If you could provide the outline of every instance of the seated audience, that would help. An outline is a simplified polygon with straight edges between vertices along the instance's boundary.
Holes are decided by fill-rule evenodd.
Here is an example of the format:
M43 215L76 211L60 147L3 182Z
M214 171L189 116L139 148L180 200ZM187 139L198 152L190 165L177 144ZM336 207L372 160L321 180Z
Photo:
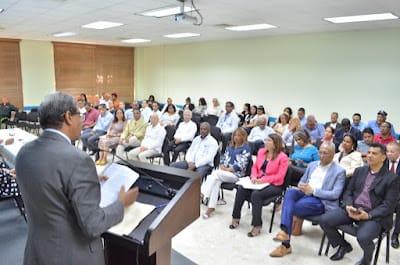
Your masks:
M160 122L161 126L165 127L166 126L172 126L172 127L176 126L180 118L178 112L177 114L175 105L171 104L168 104L167 107L166 112L163 112L162 117L161 115Z
M197 106L193 109L193 113L197 113L200 114L201 117L206 116L207 116L207 103L204 97L200 97L199 100L198 106Z
M283 112L288 114L289 116L289 120L287 121L290 121L293 117L292 118L293 112L291 107L285 107L283 110Z
M117 110L120 106L120 101L119 101L117 93L113 92L111 95L111 98L113 105L112 109L115 110Z
M380 126L380 133L375 135L374 138L374 142L380 143L381 144L386 145L391 142L396 142L396 139L391 135L390 130L391 132L392 125L390 122L384 121L386 122L382 122Z
M125 150L125 148L130 147L135 147L139 146L141 142L144 137L146 130L148 124L141 119L141 115L139 110L135 109L133 112L133 119L128 121L127 122L120 136L116 150L116 155L119 157L123 157Z
M330 121L325 123L325 128L329 126L336 130L341 128L341 123L338 122L338 116L339 116L338 112L332 112L331 115L331 119Z
M185 99L185 103L183 107L183 110L187 110L194 111L192 110L196 107L195 106L192 102L191 104L191 99L192 98L188 97Z
M290 243L292 228L293 216L303 217L321 215L325 214L339 208L339 199L342 192L345 180L345 173L343 168L333 161L335 150L334 144L329 142L323 142L320 147L319 152L321 160L310 163L300 181L297 189L293 188L289 188L285 193L283 201L281 217L281 229L272 240L283 242L275 250L270 253L270 257L282 257L293 252Z
M363 166L363 162L362 158L361 153L357 151L357 141L354 136L350 134L346 134L343 139L340 150L340 152L336 153L334 157L334 161L340 165L345 169L347 178L351 178L356 168Z
M245 128L248 134L250 133L253 127L253 122L255 115L256 117L257 111L257 107L256 105L252 105L250 108L249 116L248 114L244 119L242 126L244 128Z
M99 158L96 162L96 165L107 165L107 157L109 149L115 148L118 144L120 139L121 134L123 131L126 123L123 109L117 109L114 114L114 118L109 127L107 131L107 134L99 137L98 149L100 150L99 154Z
M294 141L293 134L297 131L302 129L301 126L300 120L296 117L295 117L291 119L290 118L288 130L286 130L282 136L284 142L286 147L286 152L289 156L293 153L294 145Z
M159 123L159 119L157 113L153 113L150 117L150 123L147 128L145 133L144 138L141 142L140 146L135 148L127 153L128 159L133 160L139 160L146 163L148 157L161 153L162 145L166 134L166 130Z
M352 117L353 122L352 122L351 126L354 128L359 129L357 130L362 131L366 128L366 124L365 123L361 121L361 114L359 113L354 113Z
M160 112L160 107L158 102L154 101L151 106L152 106L152 113L156 113L159 119L159 121L162 115L161 110Z
M335 254L329 258L334 261L343 259L345 254L352 251L352 247L337 230L338 226L356 223L357 228L357 240L363 251L363 256L357 264L370 264L375 247L373 239L377 238L384 228L386 230L391 228L393 221L393 212L398 202L399 192L399 181L398 176L391 172L383 165L386 158L386 151L384 146L378 143L372 143L367 156L368 161L368 165L356 169L344 193L343 198L344 208L339 208L331 211L322 216L320 220L320 225L327 236L330 243L333 247L339 247Z
M192 116L192 112L189 110L184 110L183 115L183 121L179 124L177 129L173 137L174 139L167 146L163 157L164 161L164 165L170 165L170 152L173 152L172 163L176 161L180 152L186 151L189 147L197 131L197 125L191 120Z
M390 171L398 176L400 176L400 144L396 142L392 142L386 145L386 157L387 155L386 165L389 170ZM396 212L396 217L395 219L393 232L391 238L391 246L396 249L399 248L399 239L398 239L400 231L400 201L398 201L395 212Z
M165 104L163 106L161 110L162 115L163 114L168 111L168 106L171 104L175 106L175 113L177 109L177 108L173 103L173 101L171 97L168 97Z
M218 144L216 140L211 136L210 131L210 124L206 122L200 123L200 135L194 138L192 143L186 153L185 160L178 162L171 163L170 166L178 168L185 169L198 172L200 176L205 177L209 171L214 165L214 158L218 150Z
M289 127L289 115L286 113L282 113L278 118L277 122L274 124L273 128L276 133L282 136L288 129Z
M207 177L206 181L201 185L201 192L203 201L208 201L208 209L203 215L204 220L211 217L216 208L220 187L223 182L227 182L234 183L238 181L240 177L244 177L245 175L247 166L251 157L251 149L247 142L247 132L242 128L237 128L232 134L232 138L231 145L227 149L223 156L222 156L219 169L213 171L211 175Z
M349 134L353 135L357 140L362 140L362 136L361 132L358 129L351 127L350 119L345 118L341 120L342 128L339 129L335 131L334 142L336 146L336 149L338 152L339 148L339 147L343 140L344 136L344 135Z
M268 123L268 116L265 111L264 106L260 105L257 108L257 112L255 116L252 118L251 123L251 128L255 127L257 124L257 120L261 118L265 119Z
M238 116L240 120L240 126L242 126L245 122L246 119L249 119L250 115L250 110L251 106L250 103L246 103L243 105L243 109L242 111Z
M217 98L213 98L212 101L212 105L209 106L207 110L207 115L214 115L220 117L224 111L223 110Z
M18 110L19 109L12 104L11 104L7 97L3 97L1 100L0 107L0 120L4 118L10 118L11 116L11 112L13 111L17 112Z
M274 130L268 126L266 126L267 122L265 119L261 118L262 119L258 119L256 127L252 129L248 137L248 142L249 142L253 143L254 147L254 152L252 153L257 154L259 149L264 147L264 142L267 136L275 132L274 131Z
M227 145L228 145L230 139L233 131L237 129L239 123L239 119L237 115L234 110L234 106L233 102L229 101L227 101L225 105L225 110L224 114L221 115L216 125L216 127L220 128L221 129L222 137L222 153L224 153ZM247 139L247 134L246 137Z
M232 224L228 227L232 229L236 228L239 224L243 204L246 200L251 202L252 206L252 229L248 234L249 237L257 236L260 232L262 227L262 213L263 201L269 198L274 197L282 193L284 180L288 167L288 158L284 151L282 139L280 135L273 133L265 138L265 148L260 149L257 155L256 161L252 168L250 178L253 183L269 183L268 186L260 190L245 189L241 185L237 189L232 216Z
M304 128L304 127L306 124L307 120L305 114L305 109L302 107L300 107L297 112L297 116L299 119L301 123L302 128Z
M307 115L306 124L302 128L309 133L312 145L313 144L314 144L325 135L324 134L325 129L323 125L318 123L316 120L314 115L309 115L308 117Z
M149 122L151 113L152 113L152 109L149 107L148 102L147 100L142 100L141 105L141 110L140 108L141 115L143 120L147 123Z
M128 119L128 121L133 119L134 117L133 111L136 110L140 110L140 106L137 100L133 100L132 103L131 108L125 110L125 117L127 121Z
M374 141L373 142L374 137L374 133L372 129L370 128L366 128L362 131L363 139L364 140L358 141L357 150L358 151L360 152L364 162L365 165L367 161L366 160L367 154L370 146Z
M20 192L16 180L15 170L13 169L9 169L4 162L0 162L0 198L5 198L13 196L19 196Z
M99 113L97 109L93 108L92 104L88 102L86 102L85 105L86 113L85 111L84 121L82 127L82 134L86 133L91 131L92 129L96 124L99 117Z
M318 149L323 142L333 142L334 140L335 129L333 127L329 126L328 125L325 129L324 135L323 138L322 138L315 143L315 145Z
M375 136L376 135L380 133L380 127L382 123L386 121L387 115L388 115L386 111L382 110L377 113L377 117L376 120L370 120L367 125L366 127L367 127L371 128L374 132ZM395 131L393 125L390 130L391 135L394 136L395 136Z
M93 155L98 148L98 143L99 137L106 134L109 127L114 118L112 114L108 111L107 110L105 105L102 104L98 106L99 113L100 113L95 126L94 126L92 130L87 130L86 129L84 133L82 133L81 138L83 145L83 150L89 149L93 153L90 155Z

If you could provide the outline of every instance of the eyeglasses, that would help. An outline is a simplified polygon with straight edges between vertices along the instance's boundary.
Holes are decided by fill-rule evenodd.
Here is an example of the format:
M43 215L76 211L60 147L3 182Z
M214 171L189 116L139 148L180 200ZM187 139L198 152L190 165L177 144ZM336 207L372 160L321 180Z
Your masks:
M322 155L329 155L329 152L325 151L319 151L319 154Z

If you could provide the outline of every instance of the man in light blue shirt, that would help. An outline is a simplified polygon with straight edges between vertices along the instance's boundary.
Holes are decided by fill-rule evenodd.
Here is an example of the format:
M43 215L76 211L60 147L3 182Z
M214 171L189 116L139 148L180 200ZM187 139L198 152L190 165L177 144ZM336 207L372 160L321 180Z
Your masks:
M366 125L365 123L361 121L361 114L357 113L354 113L352 117L353 122L352 122L351 126L354 128L358 129L359 131L363 131L364 129L365 127L366 129Z
M91 131L84 133L81 137L84 149L87 148L91 151L93 156L94 152L94 151L98 149L98 141L99 137L106 134L110 125L113 120L113 115L109 112L104 104L100 104L98 107L99 113L99 117L96 124Z
M317 140L321 139L324 137L325 129L323 125L317 122L314 115L309 115L308 117L307 115L307 120L305 126L303 126L303 129L307 131L309 134L311 138L311 143L314 144L315 144Z
M216 127L220 128L222 133L222 137L223 137L222 141L223 145L221 154L225 152L226 147L230 141L231 136L233 132L233 131L237 129L239 124L239 119L237 115L234 110L234 103L230 101L227 101L225 105L225 111L220 117L216 125Z
M380 110L377 114L377 116L376 120L370 120L367 125L366 127L368 127L372 129L373 130L375 135L378 134L380 134L380 127L382 123L386 121L387 116L387 112L383 110ZM393 137L396 137L394 126L391 126L391 130L390 132Z

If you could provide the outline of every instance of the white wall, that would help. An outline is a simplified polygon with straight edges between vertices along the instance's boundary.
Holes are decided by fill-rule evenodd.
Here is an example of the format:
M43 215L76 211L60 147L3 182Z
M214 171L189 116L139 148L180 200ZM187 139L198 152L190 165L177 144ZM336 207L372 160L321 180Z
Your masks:
M204 96L209 103L213 97L219 98L221 102L232 100L240 111L243 103L263 104L271 116L278 116L285 106L290 106L295 110L302 105L308 114L314 113L320 122L329 121L330 111L338 111L341 117L350 117L355 112L361 112L364 121L375 118L378 110L383 109L389 113L388 120L393 122L399 133L400 129L400 109L397 104L399 98L400 76L400 30L383 30L379 31L361 31L268 37L254 39L236 40L141 48L136 48L135 58L135 88L138 99L146 98L150 94L154 94L157 100L164 101L170 95L176 104L183 104L186 97L190 96L196 104L199 97Z
M24 103L25 106L38 106L46 94L55 91L55 79L54 62L53 47L51 42L40 41L22 40L20 44L21 62L21 68L23 89Z

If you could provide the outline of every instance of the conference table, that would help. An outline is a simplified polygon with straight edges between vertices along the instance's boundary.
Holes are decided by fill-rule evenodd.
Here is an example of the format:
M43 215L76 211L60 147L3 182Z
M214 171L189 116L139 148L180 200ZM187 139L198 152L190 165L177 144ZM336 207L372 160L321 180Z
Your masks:
M15 164L15 160L18 153L21 147L25 144L37 138L37 136L27 132L19 128L11 128L9 129L0 129L0 138L2 141L0 145L0 155L2 156L4 161L10 168L14 168ZM12 144L6 144L6 141L11 138L15 139Z

